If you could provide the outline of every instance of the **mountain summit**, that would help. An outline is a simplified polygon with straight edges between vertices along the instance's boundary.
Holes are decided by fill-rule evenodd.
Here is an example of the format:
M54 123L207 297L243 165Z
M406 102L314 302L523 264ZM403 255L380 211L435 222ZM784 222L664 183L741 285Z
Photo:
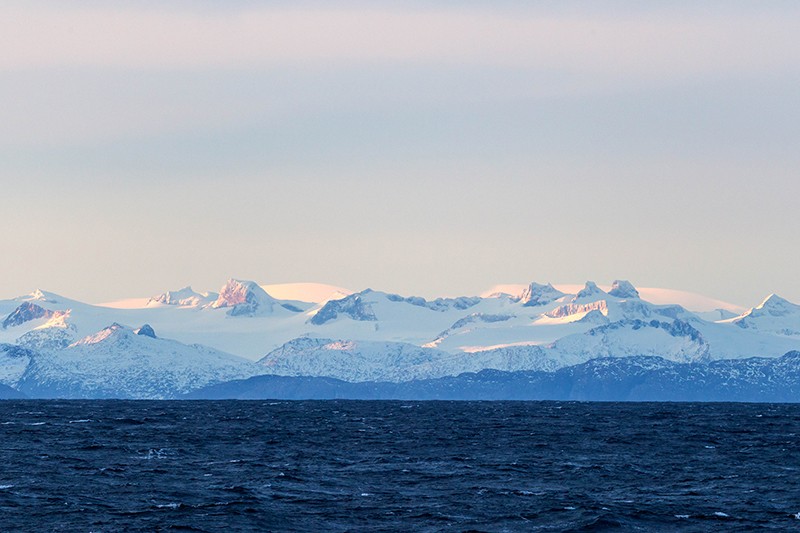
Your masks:
M611 290L607 294L622 299L638 299L640 296L638 290L628 280L615 280L612 284Z
M596 283L592 281L587 281L583 289L578 292L573 299L575 301L582 299L592 298L606 295L607 293L598 287Z
M784 336L800 336L800 305L796 305L777 295L771 293L761 304L731 321L742 329L752 329Z
M158 304L179 306L186 307L196 307L211 304L220 296L215 293L199 293L193 290L190 285L181 289L172 291L168 291L157 296L152 297L147 301L147 306Z
M564 293L556 289L549 283L545 285L533 282L520 294L520 301L524 307L533 307L547 304L564 296Z
M755 317L762 316L783 317L794 314L800 315L800 306L796 305L781 297L775 294L771 294L758 306L750 311L749 315Z
M212 305L213 308L231 308L229 312L229 316L252 316L256 314L268 314L273 312L275 305L279 303L265 291L256 283L252 281L245 281L233 279L229 279L225 285L221 288L218 298Z

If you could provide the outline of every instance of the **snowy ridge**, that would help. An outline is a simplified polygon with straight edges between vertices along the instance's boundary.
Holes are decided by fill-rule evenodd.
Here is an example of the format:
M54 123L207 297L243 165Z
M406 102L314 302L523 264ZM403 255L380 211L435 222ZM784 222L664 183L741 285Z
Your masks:
M31 302L23 302L10 314L2 321L2 328L7 329L10 327L19 326L27 322L39 319L48 319L53 316L53 312L38 305Z
M157 296L150 298L147 302L146 306L159 305L171 305L189 307L200 307L210 305L219 298L219 294L211 292L201 293L195 292L190 285L181 289L173 291L168 291Z
M760 305L731 320L732 323L741 328L763 331L783 336L800 336L800 307L772 293Z
M29 353L27 365L15 384L19 390L36 397L111 398L170 398L209 384L257 375L258 370L253 364L240 358L198 345L189 346L173 341L155 338L139 329L138 334L131 328L116 323L82 339L62 349Z
M551 354L537 346L506 347L471 353L452 354L440 350L403 343L338 340L302 337L291 341L268 354L258 362L263 367L263 372L270 375L328 377L350 382L375 381L400 382L454 375L466 372L475 372L487 368L507 371L526 370L554 370L580 360L576 358L557 359Z
M368 289L360 293L352 294L338 300L331 300L327 302L319 309L315 311L309 322L316 325L322 325L338 318L342 315L357 321L376 321L377 319L370 304L364 302L362 296L371 292L373 292Z
M377 342L308 338L304 337L293 340L268 354L257 363L263 367L264 373L288 376L325 376L351 381L406 381L425 377L449 375L462 366L459 362L464 356L454 355L438 350L405 343Z
M580 320L592 311L596 311L607 317L608 315L608 303L604 300L598 300L584 304L577 304L573 303L560 306L543 314L546 317L559 319L562 318L571 318L575 320Z
M665 321L656 320L646 321L636 320L623 320L596 327L583 334L567 336L554 343L548 348L561 355L561 359L571 358L582 362L601 357L658 356L677 362L708 361L710 357L708 344L702 334L690 324L681 320Z

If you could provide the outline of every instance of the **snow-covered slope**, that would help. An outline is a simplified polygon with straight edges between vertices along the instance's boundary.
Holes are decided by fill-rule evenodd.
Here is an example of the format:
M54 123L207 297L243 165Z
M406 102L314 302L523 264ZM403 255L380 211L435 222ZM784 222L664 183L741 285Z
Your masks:
M770 333L781 336L787 336L800 338L800 306L792 303L772 293L761 304L738 317L730 320L731 323L743 329L747 329Z
M22 377L36 353L29 349L20 346L8 344L0 344L0 384L13 387L17 387Z
M289 376L306 376L329 377L350 382L373 381L401 382L418 379L427 379L489 369L508 371L527 370L541 370L550 371L586 360L580 357L563 356L535 346L518 346L506 347L472 353L448 353L437 349L421 347L407 343L339 340L303 337L291 341L271 352L258 362L266 374Z
M267 366L267 373L276 375L329 377L351 382L368 381L383 381L398 382L416 379L427 379L489 369L508 371L537 370L552 371L600 357L658 356L677 362L707 362L710 358L708 344L699 331L687 322L679 320L623 320L590 328L587 332L569 335L549 345L509 345L452 354L427 346L423 348L406 343L334 340L313 338L298 338L271 352L258 363ZM486 316L470 315L454 327L488 320ZM493 315L488 319L489 323L502 322L505 317Z
M254 364L238 357L199 345L186 345L175 341L156 338L151 327L143 327L136 330L117 324L113 324L64 348L17 355L18 359L27 357L27 363L21 376L8 375L5 381L32 397L106 398L170 398L209 384L256 375L260 371ZM6 351L8 359L13 351Z
M581 362L600 357L653 356L659 356L676 362L709 361L709 346L701 333L688 322L680 320L652 320L648 321L637 319L629 320L625 319L596 327L582 334L571 335L560 339L547 348L553 353L553 358L564 361L577 360Z
M479 309L490 313L503 306L507 298L485 300L476 297L444 298L429 300L419 297L408 297L367 289L338 300L332 300L308 312L308 319L304 331L312 336L361 340L403 342L421 345L430 340L457 320Z
M598 357L621 357L654 356L677 362L708 362L711 358L709 343L693 325L686 321L661 317L662 320L623 319L593 327L582 333L571 334L547 345L509 345L452 354L429 347L423 348L404 343L356 341L304 338L295 339L267 355L260 363L267 367L266 373L280 375L329 377L351 382L368 381L383 381L398 382L416 379L427 379L489 369L508 371L551 371L585 362ZM471 315L454 325L456 329L477 322L488 321L486 316ZM502 323L506 317L493 315L488 318L489 323ZM736 350L735 358L746 357L745 353ZM596 317L604 317L599 311L594 311Z
M463 366L459 361L464 355L455 355L435 349L421 347L406 343L336 340L304 337L293 340L268 354L257 363L263 367L263 373L290 376L319 376L332 377L349 381L405 381L436 376L450 375Z

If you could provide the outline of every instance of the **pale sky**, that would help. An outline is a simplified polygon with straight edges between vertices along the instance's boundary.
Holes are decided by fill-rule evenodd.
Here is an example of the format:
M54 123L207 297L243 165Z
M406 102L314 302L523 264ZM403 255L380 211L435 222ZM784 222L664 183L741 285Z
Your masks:
M610 281L621 277L642 286L684 289L749 306L773 291L800 304L800 32L800 2L661 2L655 7L633 2L419 2L224 2L12 1L0 3L0 207L6 221L0 240L3 256L0 299L42 288L91 302L149 295L190 284L199 290L216 290L230 276L270 283L312 281L426 296L476 294L497 283Z

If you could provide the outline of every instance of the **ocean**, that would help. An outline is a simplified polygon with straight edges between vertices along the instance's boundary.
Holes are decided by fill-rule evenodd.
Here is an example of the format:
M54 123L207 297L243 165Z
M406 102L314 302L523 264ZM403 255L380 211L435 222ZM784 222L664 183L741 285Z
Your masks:
M527 531L751 531L755 529L790 530L800 528L800 406L783 404L343 401L0 401L0 531Z

